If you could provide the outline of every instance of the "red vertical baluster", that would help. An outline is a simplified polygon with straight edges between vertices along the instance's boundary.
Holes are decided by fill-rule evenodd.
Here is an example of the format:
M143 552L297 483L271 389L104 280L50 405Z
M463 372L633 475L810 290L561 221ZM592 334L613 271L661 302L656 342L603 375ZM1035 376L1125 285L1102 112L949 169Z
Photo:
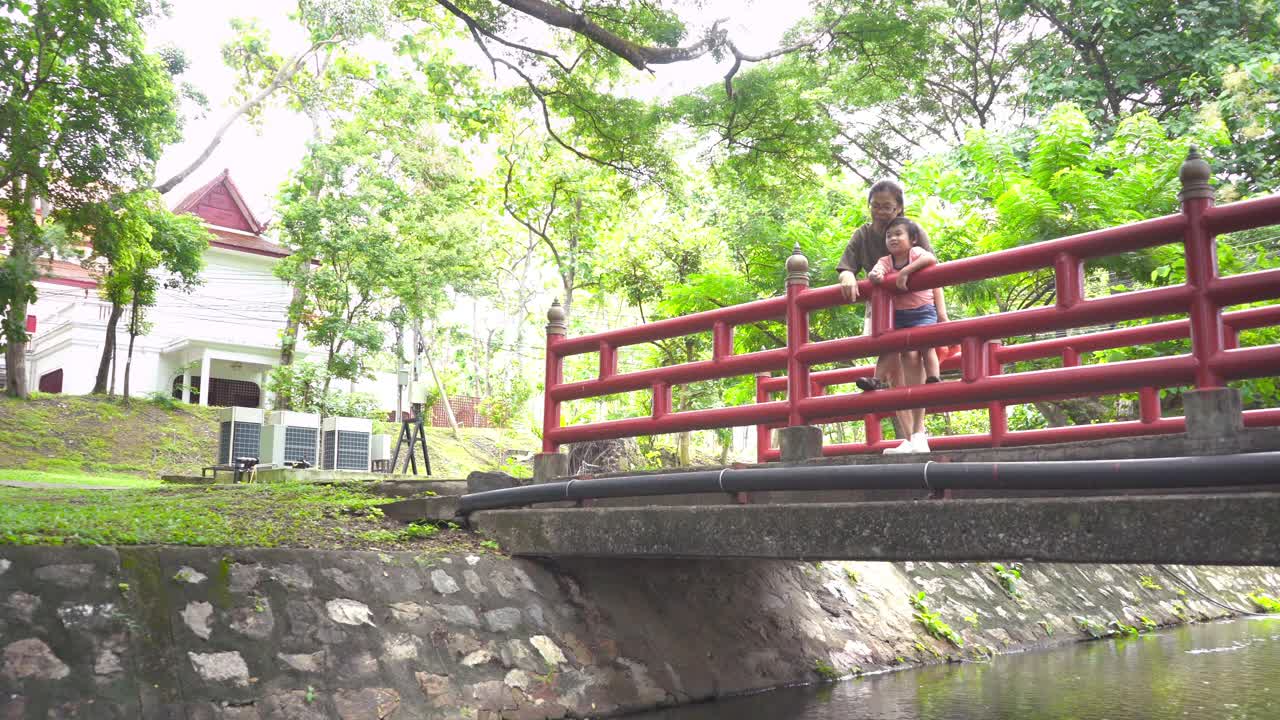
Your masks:
M617 348L607 342L601 342L599 345L599 380L605 380L617 374L618 361L617 358Z
M765 457L771 446L771 428L764 424L757 424L756 432L757 462L765 462ZM764 382L771 376L766 373L755 374L756 399L757 404L768 402L771 394L764 389Z
M720 360L734 355L733 342L733 326L724 321L717 321L713 327L713 360Z
M1005 404L999 400L988 403L988 409L991 441L993 447L1001 446L1008 431L1008 425ZM997 340L985 344L987 359L987 376L993 376L1002 374L1002 365L999 359L1000 350L1002 345L1001 341Z
M1068 254L1064 253L1057 256L1054 262L1056 297L1056 306L1061 309L1069 309L1085 299L1084 282L1084 264L1082 260Z
M1162 414L1158 389L1151 387L1144 387L1139 389L1140 413L1140 420L1144 423L1152 423L1160 419Z
M671 413L672 391L670 384L663 382L657 382L652 387L653 394L652 411L652 417L656 420Z

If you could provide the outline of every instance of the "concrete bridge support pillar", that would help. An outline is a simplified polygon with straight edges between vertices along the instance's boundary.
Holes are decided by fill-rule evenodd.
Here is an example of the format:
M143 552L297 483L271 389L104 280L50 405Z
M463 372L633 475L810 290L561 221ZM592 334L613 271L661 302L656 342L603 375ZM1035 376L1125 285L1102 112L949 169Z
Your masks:
M1183 397L1187 436L1191 441L1194 452L1208 454L1235 452L1239 450L1240 437L1244 430L1241 395L1236 388L1209 388L1184 392Z
M569 468L569 459L567 453L555 452L545 452L534 454L534 468L533 483L538 484L552 482L560 478L567 477Z
M822 457L823 437L821 428L809 425L803 425L783 428L778 429L781 462L799 462Z

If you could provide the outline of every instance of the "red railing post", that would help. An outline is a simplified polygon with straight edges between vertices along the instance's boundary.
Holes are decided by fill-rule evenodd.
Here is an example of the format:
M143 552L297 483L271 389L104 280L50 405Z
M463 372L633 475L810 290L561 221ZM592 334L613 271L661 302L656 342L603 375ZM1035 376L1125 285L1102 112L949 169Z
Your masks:
M797 351L809 341L808 313L798 303L799 295L809 287L808 262L797 242L786 264L787 271L786 288L787 306L786 310L788 353L787 370L788 374L787 401L790 408L788 426L798 426L806 424L799 411L799 401L809 396L809 369L797 356Z
M1205 212L1213 205L1213 191L1209 183L1211 169L1193 146L1179 171L1182 188L1178 196L1187 222L1184 238L1185 249L1186 282L1193 290L1189 313L1190 319L1192 354L1196 361L1196 385L1198 389L1219 388L1225 385L1221 375L1213 369L1212 362L1224 349L1224 331L1220 307L1210 295L1211 286L1218 276L1215 235L1208 230L1204 221Z
M802 401L810 397L811 383L809 367L797 354L809 341L808 310L801 305L800 298L809 286L808 262L797 243L786 263L787 272L786 309L787 331L787 386L788 426L779 431L780 458L783 462L808 460L822 456L823 434L821 428L807 424L800 410Z
M558 445L553 438L553 430L560 428L560 402L554 400L552 391L563 382L563 359L555 350L556 344L563 340L567 332L567 317L559 302L555 300L547 313L548 323L546 327L547 343L546 347L544 393L543 453L557 453Z

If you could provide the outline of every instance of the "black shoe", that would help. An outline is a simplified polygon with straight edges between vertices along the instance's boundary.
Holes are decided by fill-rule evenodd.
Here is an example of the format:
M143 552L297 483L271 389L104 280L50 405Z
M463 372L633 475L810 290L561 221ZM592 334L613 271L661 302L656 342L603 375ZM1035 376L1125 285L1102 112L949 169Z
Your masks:
M865 392L870 392L878 390L885 390L891 388L886 382L876 377L861 377L854 380L855 385Z
M936 376L928 376L926 379L926 383L937 383L941 382L940 377Z

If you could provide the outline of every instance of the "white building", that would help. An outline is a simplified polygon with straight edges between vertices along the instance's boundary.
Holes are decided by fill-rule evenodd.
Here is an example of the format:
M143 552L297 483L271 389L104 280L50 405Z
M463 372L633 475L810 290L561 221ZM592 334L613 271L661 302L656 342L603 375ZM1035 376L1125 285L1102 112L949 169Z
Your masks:
M279 364L281 336L292 291L272 270L289 252L263 234L265 227L249 209L226 170L178 203L174 212L189 212L203 219L213 236L204 257L203 282L190 293L161 288L156 306L148 311L149 332L135 340L130 383L132 396L161 392L204 405L267 406L266 378L271 368ZM38 299L29 309L28 325L36 325L28 351L29 387L39 391L86 395L93 388L103 347L110 305L100 298L95 278L77 263L44 260L45 274L37 283ZM355 390L374 391L383 408L395 408L396 382L393 377L360 384ZM115 388L121 390L128 339L127 312L118 327Z

